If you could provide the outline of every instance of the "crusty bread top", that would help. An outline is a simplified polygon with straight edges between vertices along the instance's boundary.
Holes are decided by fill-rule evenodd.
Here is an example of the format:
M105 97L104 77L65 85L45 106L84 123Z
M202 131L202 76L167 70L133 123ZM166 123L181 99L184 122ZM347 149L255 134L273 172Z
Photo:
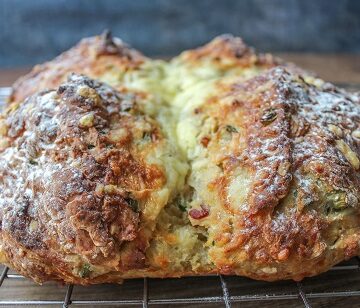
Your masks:
M26 272L39 280L46 276L46 268L55 264L58 269L50 275L65 278L74 273L83 277L81 266L90 260L94 271L98 266L104 272L115 269L124 270L144 267L149 231L153 228L155 215L166 205L175 188L175 183L167 172L180 163L172 159L177 155L164 138L161 129L155 121L139 111L136 96L128 93L120 94L108 86L80 75L71 75L68 80L55 91L51 90L30 97L1 121L3 131L7 135L3 139L0 167L2 196L1 200L3 248L14 254L12 262L27 263L22 259L17 259L16 250L21 247L25 254L35 253L42 263L42 269L31 274L32 263L28 262ZM175 180L180 176L176 171L170 171L175 173Z
M222 36L199 48L185 52L168 62L149 59L107 35L84 40L77 46L52 61L37 67L32 72L15 83L9 106L0 120L0 204L2 221L0 258L5 262L39 282L51 279L83 284L116 281L130 277L164 277L213 273L236 274L264 280L299 279L322 272L338 262L359 254L360 248L360 106L359 95L349 93L319 79L312 74L269 55L256 53L238 38ZM113 88L81 75L73 75L66 81L70 72L84 74L110 84Z
M102 35L83 39L75 46L49 62L35 66L31 72L22 78L18 79L14 84L12 93L8 100L11 102L21 102L30 95L43 90L56 88L63 82L65 82L69 74L74 73L83 74L92 78L96 78L111 70L115 70L121 73L138 68L147 59L141 53L131 48L119 39L112 37L110 32L106 31Z
M359 166L360 101L358 95L352 95L326 83L315 85L306 82L301 76L288 72L286 68L276 67L246 81L237 77L212 81L205 86L185 90L183 94L176 98L175 104L183 102L185 97L189 97L180 112L178 126L178 141L190 159L191 172L188 182L196 192L196 197L192 200L189 212L191 223L206 228L208 236L209 254L216 267L225 273L244 272L262 279L268 279L270 274L299 279L314 272L318 265L358 254L359 248L360 181ZM196 94L199 90L209 92L201 102Z

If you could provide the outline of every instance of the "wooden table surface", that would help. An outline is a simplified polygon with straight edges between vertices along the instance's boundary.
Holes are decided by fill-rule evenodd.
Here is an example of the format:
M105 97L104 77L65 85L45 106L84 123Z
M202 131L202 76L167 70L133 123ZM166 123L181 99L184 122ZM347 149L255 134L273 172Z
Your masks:
M347 83L360 84L360 54L353 55L317 54L289 53L280 53L276 54L286 60L293 62L306 69L316 72L324 80L336 83ZM9 86L20 76L28 72L31 68L15 68L13 69L0 69L0 86Z

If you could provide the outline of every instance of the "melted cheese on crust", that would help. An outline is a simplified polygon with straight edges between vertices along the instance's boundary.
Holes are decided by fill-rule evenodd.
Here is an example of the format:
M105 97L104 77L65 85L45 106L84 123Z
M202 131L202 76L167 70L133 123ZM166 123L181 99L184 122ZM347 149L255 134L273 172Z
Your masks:
M359 175L358 171L359 151L357 135L359 128L359 97L336 89L296 67L266 54L257 54L238 38L223 36L198 49L187 51L169 62L150 60L121 42L105 36L88 39L48 64L39 66L28 76L15 83L9 113L13 112L24 98L40 89L57 87L72 72L81 73L108 83L123 94L135 97L139 111L148 117L146 121L134 119L134 129L143 135L137 136L136 153L142 156L144 164L158 167L166 179L150 196L144 191L135 193L139 199L146 198L141 204L138 240L128 242L121 246L118 257L99 264L86 258L80 253L68 253L64 261L73 271L63 268L57 273L49 263L39 269L39 257L35 251L16 245L6 248L4 236L1 256L24 274L38 281L56 279L83 284L116 281L133 277L164 277L212 273L237 274L265 280L298 279L321 272L338 262L359 253L360 233L358 221L359 211ZM149 139L148 124L157 126L164 139L152 147L141 139ZM4 118L0 123L0 147L9 148L8 130ZM126 130L117 127L110 136L116 142L126 137ZM82 127L91 127L95 118L92 113L81 119ZM95 191L119 192L121 187L97 187ZM110 233L120 233L119 223L110 224ZM29 221L29 231L34 232L40 226L34 221ZM14 254L21 255L22 265L15 261ZM9 152L2 157L7 160L12 156Z

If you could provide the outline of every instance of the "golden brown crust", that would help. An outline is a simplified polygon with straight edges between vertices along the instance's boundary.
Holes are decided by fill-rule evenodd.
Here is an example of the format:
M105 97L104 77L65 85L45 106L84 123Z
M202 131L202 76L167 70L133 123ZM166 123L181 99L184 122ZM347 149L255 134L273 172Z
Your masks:
M162 68L160 75L146 75L136 87L137 94L125 86L121 76L139 79L141 74L128 76L129 71L138 70L149 59L106 35L85 40L53 61L38 67L15 84L11 102L15 102L0 119L0 174L1 258L17 270L39 282L50 279L83 284L119 281L124 278L145 277L174 277L215 273L243 275L261 280L301 279L324 271L336 263L360 253L360 98L313 77L308 72L268 55L257 54L238 38L222 36L195 50L187 51ZM83 76L74 75L56 91L45 89L58 87L69 72L78 72L100 79L115 67L117 92L107 86ZM150 113L156 120L144 114L145 108L138 108L139 99L142 105L155 110ZM188 165L181 171L181 156L186 156ZM24 98L40 90L45 90L20 103ZM151 82L142 88L145 79ZM146 105L148 96L154 100Z
M291 63L283 61L283 60L268 53L262 53L256 52L253 48L246 45L242 39L229 34L225 34L217 37L205 45L195 49L183 52L180 56L183 62L193 66L197 66L201 63L205 63L205 66L213 65L225 74L234 69L234 75L240 75L248 69L255 70L255 75L263 71L280 65L286 67L288 71L297 74L301 74L307 76L313 76L314 73L305 70Z
M268 71L248 81L218 86L218 94L193 111L193 117L199 118L198 123L212 119L216 123L211 129L199 127L198 141L204 148L204 153L194 159L193 166L198 165L197 161L206 157L208 169L217 166L218 170L211 178L205 178L206 169L193 170L193 185L199 196L195 206L208 207L208 215L192 218L192 224L205 226L209 231L209 241L215 242L208 252L219 271L225 274L237 273L259 279L271 280L292 278L298 279L321 272L341 260L358 254L360 237L359 170L359 139L353 137L360 131L360 104L358 95L351 95L328 84L317 87L306 83L301 76L290 74L286 69L279 67ZM233 182L247 178L239 189L248 189L243 200L232 193ZM206 146L202 143L203 137L207 138Z
M246 45L241 38L226 34L217 37L207 44L196 49L184 52L183 57L185 61L189 61L191 63L195 63L203 60L210 61L225 69L234 66L238 68L247 68L255 66L260 66L264 68L270 68L282 63L281 59L273 57L271 54L256 53L253 48Z
M2 149L0 167L2 194L2 249L13 266L34 279L69 279L77 269L69 262L65 261L69 255L80 256L82 264L87 262L94 266L106 266L122 270L144 267L144 254L148 239L140 228L140 218L145 229L146 218L140 217L142 204L154 197L153 192L163 188L166 179L161 167L145 163L148 152L163 142L161 133L154 121L141 114L137 109L135 96L119 94L109 87L82 76L72 75L67 82L54 91L44 92L29 98L15 111L9 113L6 119L6 139L11 146ZM34 266L22 267L26 258L40 267L33 259L41 260L42 269L33 273ZM143 139L145 133L152 137L151 143Z
M35 66L30 73L24 76L15 82L12 88L12 93L9 99L9 103L16 102L20 102L29 96L41 90L53 89L59 86L62 82L66 81L67 76L71 73L83 74L92 78L97 78L106 72L111 70L115 70L122 74L128 71L137 69L147 58L127 45L118 38L112 38L111 33L106 30L102 35L83 39L76 46L65 52L50 62Z

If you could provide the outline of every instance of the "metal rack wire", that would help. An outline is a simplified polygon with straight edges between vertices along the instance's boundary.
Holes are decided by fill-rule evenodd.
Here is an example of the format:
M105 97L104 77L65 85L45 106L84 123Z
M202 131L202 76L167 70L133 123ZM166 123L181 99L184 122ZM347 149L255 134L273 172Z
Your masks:
M43 299L7 299L3 296L0 296L0 306L15 306L28 305L37 307L41 305L69 307L80 306L92 307L93 306L136 306L140 307L174 305L176 304L197 307L203 305L212 304L216 306L229 308L239 303L249 302L254 304L260 302L285 302L291 300L298 306L312 307L312 299L326 299L330 300L338 298L354 298L354 308L359 303L360 295L360 258L355 258L347 262L333 267L330 272L336 271L345 273L344 277L357 275L359 284L355 286L355 290L349 290L342 286L337 290L331 290L327 289L317 292L313 292L311 282L308 286L309 291L304 288L308 281L306 278L303 282L296 282L289 281L285 283L293 288L294 292L283 292L274 283L275 291L264 292L262 285L255 287L251 284L251 280L239 277L211 276L212 280L210 282L208 277L186 278L189 279L197 279L197 285L206 289L210 289L208 285L216 285L221 291L217 294L211 294L194 296L196 288L190 289L187 296L175 296L170 292L166 292L167 298L157 298L149 291L155 280L144 278L141 284L142 288L140 296L136 298L122 298L108 299L104 298L104 294L96 293L97 299L80 299L73 295L79 286L69 285L63 290L63 299L49 299L44 295ZM4 267L0 276L0 295L4 295L11 287L6 285L10 281L29 282L26 278L10 271L8 267ZM0 110L2 104L10 92L10 88L0 88ZM232 283L236 285L238 281L242 281L243 287L234 291L229 286L229 282L232 278ZM188 287L187 283L184 283L184 279L177 279L178 288L183 289ZM332 285L332 281L328 280L326 285ZM40 290L43 286L35 286ZM337 279L335 274L334 283Z
M218 282L222 291L222 295L214 296L182 297L184 298L172 297L170 293L168 298L152 298L149 292L149 286L153 279L144 278L143 283L142 298L136 299L115 299L107 300L102 298L100 293L98 300L81 300L72 298L73 293L77 286L72 285L68 285L65 292L63 300L18 300L14 299L8 300L1 300L0 305L14 306L17 305L32 305L36 306L43 305L52 305L66 307L81 305L89 307L94 306L139 306L146 307L154 305L166 305L184 304L198 306L211 303L230 308L233 304L241 302L278 301L289 300L296 300L307 308L311 307L310 299L322 298L353 297L360 297L360 284L358 290L353 291L347 290L328 292L324 292L308 293L304 291L303 282L296 282L297 293L287 293L283 294L271 293L260 294L261 289L258 294L232 294L227 285L227 277L219 275ZM23 276L16 274L9 274L9 268L5 267L2 272L0 278L0 292L6 292L6 281L15 279L22 280L27 280ZM357 264L350 264L335 266L329 271L348 271L350 275L354 270L359 276L360 272L360 258L356 259ZM207 277L202 277L203 285L207 285ZM179 284L186 288L186 285L182 284L182 279L178 279ZM289 280L288 284L296 284ZM43 286L37 286L39 289Z

